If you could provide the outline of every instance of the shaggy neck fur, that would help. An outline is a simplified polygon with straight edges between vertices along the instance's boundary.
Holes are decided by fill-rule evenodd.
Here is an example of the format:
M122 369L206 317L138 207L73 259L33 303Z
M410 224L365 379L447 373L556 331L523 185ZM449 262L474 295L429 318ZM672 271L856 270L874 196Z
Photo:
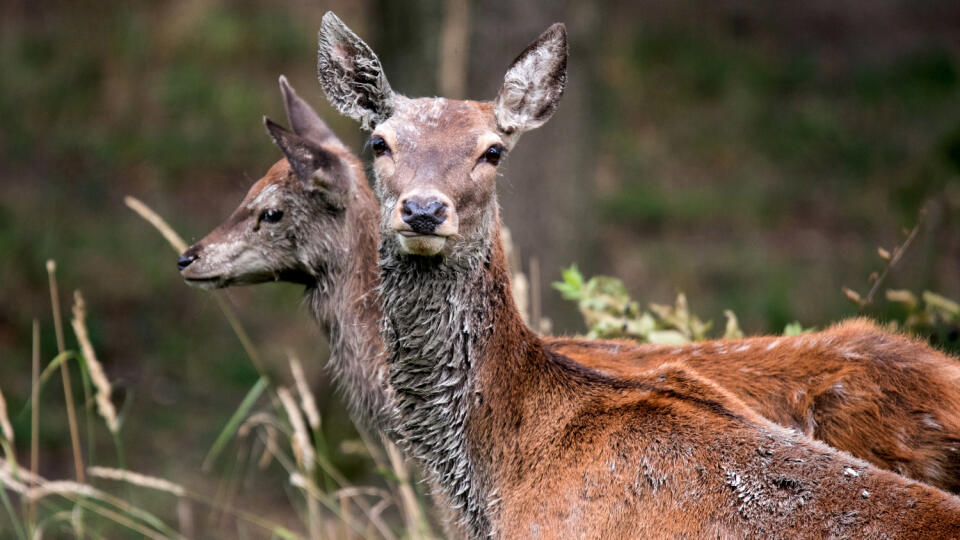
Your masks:
M498 230L491 245L465 256L443 258L400 255L393 239L384 240L381 249L381 297L383 304L382 332L387 348L387 362L390 369L390 381L396 392L396 428L408 451L422 461L472 537L477 538L489 537L493 532L491 516L495 513L497 497L486 484L490 476L489 457L471 452L468 423L483 399L478 373L491 340L517 322L510 318L512 302Z
M354 192L350 197L370 199L350 202L347 206L344 227L354 233L331 235L336 238L349 239L348 244L338 247L342 254L336 257L306 256L304 263L315 275L315 283L309 286L306 292L306 300L313 314L329 336L330 350L329 366L335 378L344 390L353 420L363 425L390 434L390 411L391 391L386 380L386 367L383 357L383 342L378 330L380 314L376 296L376 288L379 281L376 269L377 234L370 225L378 219L376 207L371 194ZM330 237L324 231L312 231L312 238Z

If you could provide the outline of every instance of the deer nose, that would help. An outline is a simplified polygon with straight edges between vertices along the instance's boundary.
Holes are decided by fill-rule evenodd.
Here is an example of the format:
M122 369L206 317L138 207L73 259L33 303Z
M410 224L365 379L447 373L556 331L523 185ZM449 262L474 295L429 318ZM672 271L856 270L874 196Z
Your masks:
M447 214L447 204L433 197L427 198L412 197L403 201L401 207L401 216L404 222L417 234L432 234L436 228L446 220Z
M198 259L197 255L187 252L178 257L177 264L178 270L183 271L187 267L193 262Z

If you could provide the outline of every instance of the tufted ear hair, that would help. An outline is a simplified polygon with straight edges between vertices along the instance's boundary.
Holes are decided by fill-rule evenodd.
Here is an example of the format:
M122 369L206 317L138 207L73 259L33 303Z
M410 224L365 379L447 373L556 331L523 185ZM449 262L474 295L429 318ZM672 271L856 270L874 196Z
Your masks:
M355 34L331 11L324 15L318 35L318 79L330 103L343 114L360 122L363 129L371 130L379 123L385 120L392 114L394 94L385 76L380 62L369 46Z
M284 98L285 108L289 124L294 133L316 144L336 144L343 147L342 143L334 133L309 104L299 96L289 83L285 76L281 75L279 79L280 88Z
M494 102L494 112L499 129L508 135L521 133L537 128L548 121L556 109L563 94L566 80L567 48L567 39L565 27L562 23L555 23L546 30L515 59L506 73L503 84Z
M264 124L270 136L286 157L292 169L307 190L320 190L327 200L340 208L349 189L344 165L337 155L301 136L285 129L264 116Z

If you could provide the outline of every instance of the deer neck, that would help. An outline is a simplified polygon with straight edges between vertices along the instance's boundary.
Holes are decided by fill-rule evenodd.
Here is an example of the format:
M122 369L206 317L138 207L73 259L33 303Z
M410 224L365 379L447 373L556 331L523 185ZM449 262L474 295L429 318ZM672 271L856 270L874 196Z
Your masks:
M492 533L490 515L496 501L496 494L490 485L492 472L486 452L471 452L469 434L477 427L469 424L483 404L484 372L495 369L500 373L504 366L488 367L493 364L509 363L497 358L485 359L491 343L517 343L517 339L537 339L523 325L513 303L499 228L495 226L492 243L468 256L455 258L429 258L400 255L388 239L381 246L381 297L383 305L382 332L386 345L391 384L396 392L397 430L409 452L421 460L451 504L460 514L460 519L474 537L486 537Z
M328 335L330 350L329 367L346 395L349 409L354 420L365 426L390 434L391 390L387 382L387 374L383 356L383 343L378 327L381 314L376 295L379 278L376 266L378 237L375 225L377 218L375 205L367 212L355 210L354 206L372 206L372 200L366 205L349 205L346 226L360 234L339 235L350 240L336 260L326 262L314 261L309 263L316 276L316 283L307 288L307 302L316 319Z

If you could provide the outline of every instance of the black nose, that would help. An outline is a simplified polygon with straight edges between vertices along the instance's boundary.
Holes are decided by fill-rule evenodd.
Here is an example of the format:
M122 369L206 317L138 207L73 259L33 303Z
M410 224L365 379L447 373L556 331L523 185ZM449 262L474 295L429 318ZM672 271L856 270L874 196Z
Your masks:
M188 252L186 252L179 256L177 262L177 266L180 271L182 271L198 258L196 255Z
M436 228L446 220L447 205L435 198L423 199L412 197L402 202L401 210L401 216L404 222L408 224L416 234L432 234Z

